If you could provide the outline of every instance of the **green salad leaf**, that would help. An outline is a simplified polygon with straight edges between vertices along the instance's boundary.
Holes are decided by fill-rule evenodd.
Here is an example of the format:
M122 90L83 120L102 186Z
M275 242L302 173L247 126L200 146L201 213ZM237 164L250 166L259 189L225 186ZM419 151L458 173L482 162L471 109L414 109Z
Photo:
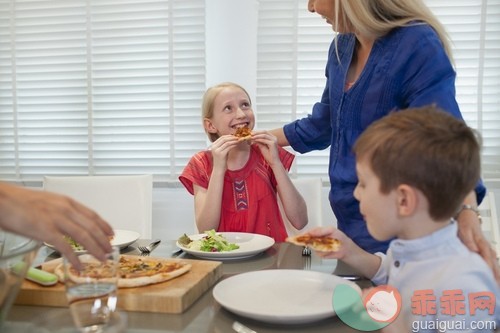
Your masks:
M85 249L84 247L77 242L72 238L68 236L64 236L64 239L70 244L74 251L84 251Z
M234 243L229 243L222 235L217 233L213 228L212 230L206 231L204 237L198 240L192 240L185 235L181 236L178 240L180 244L189 248L193 250L208 252L226 252L238 249L240 246Z
M193 241L184 233L178 240L179 244L180 244L186 247L189 247L189 244Z

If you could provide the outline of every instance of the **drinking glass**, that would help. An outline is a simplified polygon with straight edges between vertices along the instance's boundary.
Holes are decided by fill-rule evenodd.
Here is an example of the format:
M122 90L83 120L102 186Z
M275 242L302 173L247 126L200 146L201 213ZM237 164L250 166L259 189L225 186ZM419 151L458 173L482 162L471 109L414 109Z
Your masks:
M0 332L3 332L2 328L10 309L15 300L23 282L27 271L35 257L40 246L40 243L22 236L0 230Z
M107 255L106 260L102 262L86 252L77 253L80 261L85 268L81 271L76 270L66 258L64 260L64 269L65 277L66 295L73 320L77 328L83 333L99 333L104 331L116 309L117 299L117 288L119 269L119 247L113 247L112 252Z

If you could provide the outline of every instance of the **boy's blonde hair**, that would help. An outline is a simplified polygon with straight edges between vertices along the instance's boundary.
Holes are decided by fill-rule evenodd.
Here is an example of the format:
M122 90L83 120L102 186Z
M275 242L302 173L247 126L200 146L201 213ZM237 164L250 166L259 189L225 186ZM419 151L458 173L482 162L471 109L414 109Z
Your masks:
M381 192L387 194L401 184L409 185L421 191L429 201L429 213L431 217L437 220L449 218L457 213L465 197L476 185L480 177L480 151L481 139L477 133L460 120L434 106L421 107L391 113L375 122L365 130L354 145L354 152L358 161L367 162L374 173L380 180Z
M406 26L410 24L418 24L423 22L429 24L436 32L441 41L451 63L453 62L450 40L443 26L422 0L339 0L335 2L336 16L334 30L336 31L343 30L354 31L366 36L372 36L379 37L385 35L395 28ZM338 22L343 22L347 26L342 27L338 27Z
M214 103L215 99L222 90L229 87L238 88L242 90L247 96L251 105L251 100L250 96L246 90L241 86L235 83L231 82L224 82L211 87L207 89L203 97L202 104L202 122L206 119L212 119L214 112ZM203 126L211 142L216 141L219 137L219 133L210 133L206 130L205 126Z

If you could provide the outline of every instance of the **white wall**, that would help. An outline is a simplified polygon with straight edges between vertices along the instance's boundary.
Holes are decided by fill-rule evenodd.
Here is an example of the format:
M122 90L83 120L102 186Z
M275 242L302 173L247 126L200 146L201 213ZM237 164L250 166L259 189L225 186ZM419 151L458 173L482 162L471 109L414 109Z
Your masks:
M231 81L242 85L254 99L256 91L256 70L257 54L256 50L257 34L258 0L207 0L206 27L206 73L207 87L226 81Z

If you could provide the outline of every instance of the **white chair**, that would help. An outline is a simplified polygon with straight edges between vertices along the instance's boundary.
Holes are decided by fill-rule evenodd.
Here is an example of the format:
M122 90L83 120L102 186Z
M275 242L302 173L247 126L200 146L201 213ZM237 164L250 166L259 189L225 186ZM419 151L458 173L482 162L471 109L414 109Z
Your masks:
M298 178L292 180L293 183L306 202L308 217L308 223L302 230L298 230L294 227L291 224L286 217L280 199L279 203L281 214L284 221L287 232L289 236L303 233L308 230L323 225L322 204L322 182L320 178Z
M152 175L121 175L119 176L45 176L43 184L44 190L66 195L76 200L94 210L115 229L131 230L139 233L141 238L152 239Z
M495 250L500 259L500 227L497 215L495 197L493 192L488 192L483 200L481 204L478 208L480 212L482 218L482 222L481 226L486 239L487 239Z

